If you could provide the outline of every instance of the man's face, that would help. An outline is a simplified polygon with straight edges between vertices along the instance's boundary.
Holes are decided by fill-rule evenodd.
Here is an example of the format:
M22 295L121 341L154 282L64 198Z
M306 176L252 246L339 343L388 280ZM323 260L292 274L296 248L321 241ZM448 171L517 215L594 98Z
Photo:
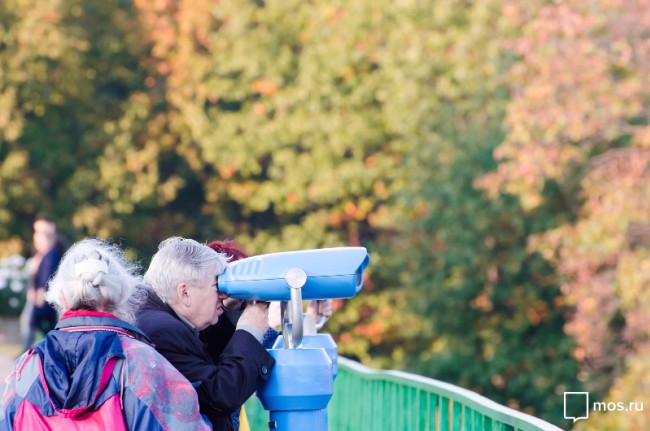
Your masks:
M33 240L34 247L37 253L46 253L52 248L54 243L55 229L54 224L50 222L43 220L38 220L33 224L34 229Z
M217 274L210 273L204 277L199 286L190 286L188 290L189 300L190 298L189 307L185 310L187 313L186 318L201 331L209 326L216 324L223 311L222 307L223 301L227 296L225 294L218 292L216 281Z

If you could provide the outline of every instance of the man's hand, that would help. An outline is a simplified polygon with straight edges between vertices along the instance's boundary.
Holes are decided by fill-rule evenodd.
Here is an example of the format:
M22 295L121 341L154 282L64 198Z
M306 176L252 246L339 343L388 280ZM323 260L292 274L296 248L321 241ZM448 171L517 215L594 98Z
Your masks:
M39 288L35 288L29 287L26 293L26 301L30 303L34 304L34 306L38 308L42 308L45 304L45 289Z
M37 308L42 308L45 304L45 289L36 289L35 295L34 304Z
M279 330L282 324L281 307L281 301L274 301L270 303L269 310L269 326L275 330Z
M35 301L36 293L34 288L31 287L27 289L26 296L26 301L33 304Z
M307 313L311 314L315 322L317 322L319 317L325 318L326 321L332 314L332 302L331 298L326 300L312 300L309 305L307 309Z
M242 300L238 299L229 297L223 300L223 305L226 310L231 311L237 311L241 310L244 304L244 300Z
M319 316L321 319L320 323L323 325L332 314L332 302L331 298L326 300L313 300L309 302L306 313L312 317L314 322L319 322ZM270 306L269 313L269 326L274 329L278 330L282 323L281 319L280 302L278 301L273 301Z
M238 325L247 325L259 329L263 334L269 328L269 302L253 301L248 301L246 307L238 321Z

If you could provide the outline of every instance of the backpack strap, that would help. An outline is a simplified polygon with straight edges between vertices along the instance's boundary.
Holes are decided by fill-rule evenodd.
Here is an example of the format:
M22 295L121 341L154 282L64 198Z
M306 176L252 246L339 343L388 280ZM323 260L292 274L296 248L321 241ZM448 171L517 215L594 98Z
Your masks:
M37 353L34 349L30 349L25 355L21 362L18 363L14 370L7 379L8 383L14 376L14 387L16 394L22 398L24 398L32 385L40 375L40 359Z
M10 382L13 378L15 394L23 399L31 387L36 380L40 379L43 389L49 398L49 390L44 377L40 358L34 349L30 349L22 360L17 365L5 381ZM109 361L100 385L97 396L101 394L109 382L111 377L115 379L120 389L120 406L123 411L123 400L124 390L126 383L126 367L124 359L117 357L113 357ZM63 415L66 416L66 411L62 411Z

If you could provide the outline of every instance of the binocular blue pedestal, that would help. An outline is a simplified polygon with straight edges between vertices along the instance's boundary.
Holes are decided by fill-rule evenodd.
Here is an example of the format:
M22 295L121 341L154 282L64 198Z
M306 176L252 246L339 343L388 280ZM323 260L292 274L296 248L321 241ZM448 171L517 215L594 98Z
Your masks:
M270 412L269 429L288 431L308 430L328 431L328 421L327 406L333 393L333 384L338 368L338 349L331 335L327 334L304 335L301 349L285 349L283 337L278 337L269 353L275 358L276 364L268 380L257 390L257 395L263 407Z
M276 363L268 380L257 390L257 395L263 407L270 412L269 429L275 429L285 431L310 430L319 431L327 431L327 406L333 393L332 362L324 348L308 348L304 349L270 349L269 353L274 357Z
M333 379L336 379L338 371L338 348L334 340L330 334L313 334L311 335L304 335L302 341L302 349L312 349L323 348L326 352L332 362L332 373ZM272 349L284 349L285 347L283 337L279 336L273 344Z

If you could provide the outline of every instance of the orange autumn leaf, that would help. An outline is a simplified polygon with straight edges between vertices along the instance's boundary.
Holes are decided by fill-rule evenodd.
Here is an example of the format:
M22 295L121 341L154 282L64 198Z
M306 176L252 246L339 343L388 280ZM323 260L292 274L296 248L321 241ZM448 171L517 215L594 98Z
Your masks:
M271 96L277 93L278 88L272 81L265 79L260 79L253 82L252 86L252 90L257 93L264 95Z

